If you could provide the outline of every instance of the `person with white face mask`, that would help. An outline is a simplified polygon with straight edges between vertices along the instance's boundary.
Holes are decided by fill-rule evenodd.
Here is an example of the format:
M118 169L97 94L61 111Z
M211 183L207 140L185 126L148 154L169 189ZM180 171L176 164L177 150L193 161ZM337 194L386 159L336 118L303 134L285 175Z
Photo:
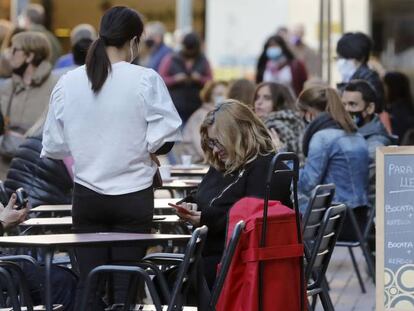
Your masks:
M208 81L200 93L200 97L203 102L202 106L193 113L185 125L183 132L183 154L191 155L194 162L202 162L204 158L204 154L201 145L200 127L207 114L227 99L228 85L226 81Z
M372 41L367 35L360 32L353 33L345 33L339 40L337 44L336 50L338 58L336 64L337 69L341 76L341 82L336 87L342 92L347 83L352 80L364 80L370 83L374 88L378 98L375 112L380 114L383 110L384 100L384 91L382 83L378 74L367 66L372 47Z
M304 82L307 80L307 73L304 64L294 56L281 36L276 35L269 38L266 43L258 62L256 78L256 83L267 82L274 82L282 84L288 87L297 95L302 91Z

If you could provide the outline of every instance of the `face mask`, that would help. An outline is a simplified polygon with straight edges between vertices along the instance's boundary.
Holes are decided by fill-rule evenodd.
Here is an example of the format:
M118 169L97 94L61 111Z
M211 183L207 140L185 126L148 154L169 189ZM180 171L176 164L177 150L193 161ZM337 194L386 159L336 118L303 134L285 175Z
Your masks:
M266 57L272 60L276 60L280 58L283 54L281 48L279 47L268 47L266 51Z
M346 59L340 58L339 60L338 58L336 65L339 72L342 78L342 82L349 82L354 73L356 72L357 68L353 61L350 59Z
M216 107L220 104L226 99L225 96L214 96L213 98L213 102Z
M155 45L155 41L152 39L146 39L145 42L145 44L148 49L150 49Z
M355 112L349 112L354 122L357 126L358 127L362 127L364 124L364 118L362 114L362 111L359 111Z
M29 65L29 63L27 63L26 61L22 63L18 68L15 68L11 71L15 74L22 77L24 73Z

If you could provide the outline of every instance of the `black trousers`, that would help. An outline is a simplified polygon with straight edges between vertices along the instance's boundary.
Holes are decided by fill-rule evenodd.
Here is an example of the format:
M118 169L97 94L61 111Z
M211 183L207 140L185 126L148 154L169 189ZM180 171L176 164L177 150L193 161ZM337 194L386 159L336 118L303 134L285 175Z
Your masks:
M78 233L111 232L148 233L151 231L154 205L154 196L152 187L137 192L121 195L105 195L99 194L81 185L75 183L74 187L72 212L73 222L73 230ZM81 297L87 276L90 271L97 266L110 263L126 263L129 261L139 261L145 254L146 249L142 247L114 247L75 248L75 253L80 273L80 279L77 291L77 304L80 303ZM115 302L122 302L127 290L127 278L119 276L114 281L114 294Z

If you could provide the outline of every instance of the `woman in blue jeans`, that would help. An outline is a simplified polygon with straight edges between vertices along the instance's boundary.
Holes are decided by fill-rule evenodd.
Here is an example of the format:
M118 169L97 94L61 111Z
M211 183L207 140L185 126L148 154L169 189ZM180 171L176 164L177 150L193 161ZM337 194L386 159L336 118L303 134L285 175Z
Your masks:
M346 111L337 92L333 88L323 87L313 87L303 91L298 97L298 106L307 125L303 140L303 152L306 157L305 166L301 169L299 179L300 207L303 214L308 206L308 200L315 187L320 184L334 183L336 187L334 201L342 203L353 209L357 219L361 226L365 223L368 202L367 197L369 159L367 145L365 139L357 132L357 128L351 117ZM343 238L347 238L348 234L344 233Z

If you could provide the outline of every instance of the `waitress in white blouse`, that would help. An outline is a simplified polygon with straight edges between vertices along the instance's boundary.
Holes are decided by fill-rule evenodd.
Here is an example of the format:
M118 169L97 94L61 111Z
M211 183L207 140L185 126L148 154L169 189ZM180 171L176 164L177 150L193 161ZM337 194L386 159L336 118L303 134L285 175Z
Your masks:
M114 7L106 12L101 20L99 37L92 45L88 52L86 65L69 72L60 79L52 93L49 110L43 133L43 148L41 156L57 159L72 156L74 160L73 229L77 232L150 232L153 213L153 177L156 171L156 165L151 159L150 154L164 154L170 151L175 141L179 140L181 120L175 108L164 83L156 72L130 63L138 53L138 45L143 29L143 23L137 12L125 7ZM114 247L109 250L104 248L88 249L77 249L76 253L81 275L80 290L89 271L98 265L113 261L137 260L144 255L144 250L139 248L120 248ZM115 300L122 300L125 287L125 282L115 282Z

